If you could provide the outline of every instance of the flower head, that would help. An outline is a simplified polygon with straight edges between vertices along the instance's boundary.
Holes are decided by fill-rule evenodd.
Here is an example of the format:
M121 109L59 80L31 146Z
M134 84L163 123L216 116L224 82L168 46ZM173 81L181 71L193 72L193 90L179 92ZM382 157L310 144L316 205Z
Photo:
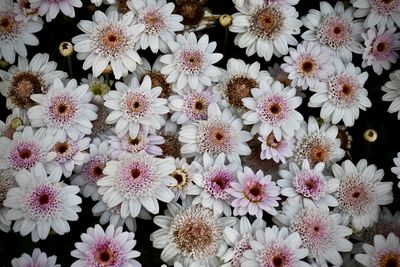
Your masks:
M32 253L32 257L26 253L22 253L21 257L12 259L11 263L13 267L25 267L29 266L46 267L61 267L61 265L60 264L56 264L57 257L53 256L47 257L47 255L45 252L41 252L40 248L35 248Z
M49 22L55 18L58 14L60 11L65 15L71 17L75 17L75 12L74 8L81 8L82 4L81 0L60 0L56 1L48 0L30 0L31 6L31 8L38 8L38 12L40 16L42 16L46 15L46 21Z
M6 170L0 170L0 230L4 232L8 232L10 229L11 223L12 221L7 217L7 213L10 209L8 207L4 206L4 200L6 199L8 191L12 188L17 187L18 187L18 185L15 179L15 174L17 173L13 170L9 169L4 169Z
M400 0L393 0L389 1L385 0L351 0L352 5L358 9L354 12L355 17L359 17L361 18L366 17L364 21L364 28L371 28L376 25L380 28L390 28L396 25L400 27Z
M380 89L386 93L382 96L382 100L385 101L391 102L390 107L389 105L388 111L389 113L393 113L398 112L397 118L400 120L400 70L396 70L389 74L390 80L391 81L386 82Z

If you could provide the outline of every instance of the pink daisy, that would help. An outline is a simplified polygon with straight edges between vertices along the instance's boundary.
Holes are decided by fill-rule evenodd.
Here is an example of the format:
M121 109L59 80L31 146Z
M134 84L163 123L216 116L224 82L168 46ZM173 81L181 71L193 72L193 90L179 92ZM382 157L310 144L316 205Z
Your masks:
M268 134L270 135L262 136L258 136L258 140L262 142L261 146L261 150L260 157L262 160L267 159L271 159L277 163L281 162L286 164L286 158L293 156L294 145L293 142L293 137L287 140L283 138L279 141L277 141L273 133Z
M61 265L60 264L56 264L57 257L56 256L52 256L48 257L46 253L41 251L39 248L35 248L32 253L32 257L26 253L22 253L21 257L12 259L11 263L13 267L26 267L30 266L41 267L61 267Z
M394 26L400 27L400 0L350 0L351 4L357 9L355 12L355 17L360 18L366 17L364 21L364 28L371 28L376 25L380 28L390 28Z

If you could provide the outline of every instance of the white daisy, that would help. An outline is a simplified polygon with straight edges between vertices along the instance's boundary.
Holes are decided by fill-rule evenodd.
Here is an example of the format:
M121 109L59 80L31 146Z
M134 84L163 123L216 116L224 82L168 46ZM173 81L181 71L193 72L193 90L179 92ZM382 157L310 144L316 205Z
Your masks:
M127 155L118 161L108 161L106 166L103 171L106 176L97 181L97 185L100 187L98 191L102 197L104 202L111 208L121 203L121 215L123 219L128 216L137 217L142 206L153 214L159 213L159 205L157 200L169 203L175 196L168 186L176 185L176 180L169 175L173 172L175 168L174 159L170 158L162 159L149 155L143 151L132 155Z
M46 239L51 229L61 236L71 230L67 221L74 221L78 220L77 212L81 212L81 208L77 205L81 203L81 199L77 194L80 189L76 186L70 186L60 181L62 174L60 170L56 169L48 176L45 169L42 164L38 164L29 171L22 170L16 174L16 181L19 187L10 189L4 202L5 206L10 208L7 214L8 219L15 220L13 227L14 232L19 232L23 237L31 232L32 241L36 242L40 239Z
M151 51L156 54L159 50L164 54L169 52L168 42L175 40L175 32L184 30L184 26L180 23L183 19L183 17L177 14L172 14L175 7L174 3L167 3L166 0L138 0L127 2L128 7L133 11L137 17L137 23L144 25L144 29L138 37L141 40L137 42L137 48L146 49L150 46Z
M194 183L194 175L198 172L197 165L194 161L189 164L187 163L186 158L175 158L175 170L169 175L176 180L176 184L169 187L175 194L173 201L177 201L179 199L183 200L187 198L187 195L197 196L202 192L202 188Z
M381 75L383 69L390 70L391 66L397 62L399 55L396 51L400 50L400 32L395 33L398 28L394 27L388 29L382 28L378 30L374 27L369 29L366 33L361 34L365 42L364 41L365 48L363 54L363 58L362 67L372 66L374 72ZM399 21L400 19L400 13L399 15Z
M395 166L396 167L392 167L391 170L396 176L397 174L397 178L400 179L400 152L398 152L397 155L397 157L393 158L393 159ZM398 187L400 188L400 183L399 181Z
M89 227L86 232L81 235L82 242L75 243L76 250L71 251L71 256L78 259L70 267L86 267L109 266L124 266L141 267L140 263L134 259L140 256L141 253L132 249L136 246L135 234L131 232L123 232L122 227L115 227L111 224L104 230L100 225L96 224L94 228Z
M363 87L368 78L368 72L361 72L360 68L355 66L351 63L343 64L341 60L335 58L334 62L335 72L325 81L320 83L318 87L310 88L310 90L316 93L311 96L308 106L311 107L321 107L320 115L323 120L335 124L342 120L346 126L353 126L355 121L359 116L359 109L365 110L373 105L367 96L369 92Z
M290 56L285 56L284 59L285 63L281 66L284 71L288 73L288 78L292 80L291 85L293 87L299 86L304 90L309 87L312 88L316 87L320 81L325 81L329 75L333 73L332 60L329 50L325 47L316 42L310 42L304 41L295 48L297 49L291 48L289 50Z
M236 222L236 218L232 217L220 217L214 214L211 210L198 205L182 206L173 202L167 205L168 209L164 215L155 216L153 220L155 224L162 228L151 234L150 238L155 248L162 249L161 255L161 259L169 265L176 261L182 263L183 267L196 266L220 266L220 258L226 249L226 243L223 236L223 229L232 225Z
M137 53L135 48L135 44L137 40L137 35L146 27L142 24L134 24L134 12L129 12L120 16L116 10L112 10L106 14L97 10L93 16L93 21L83 20L78 23L78 28L85 33L71 38L74 45L74 49L77 53L77 58L81 60L86 60L83 64L83 69L86 70L92 67L94 76L97 78L110 63L116 80L127 75L129 71L133 72L136 68L136 65L142 63L141 59Z
M319 207L315 206L306 206L299 202L293 198L288 198L283 204L282 211L277 214L274 218L274 222L281 224L290 228L291 232L297 232L300 236L304 248L308 249L309 253L308 257L317 264L314 266L327 266L326 261L336 266L342 266L342 257L338 252L348 252L352 250L353 245L347 238L352 234L352 230L342 224L342 218L340 214L334 213L330 213L328 207L323 205Z
M250 110L242 115L245 124L249 125L253 125L252 130L252 134L258 133L263 136L267 136L272 133L278 142L283 138L289 139L294 136L296 130L300 128L300 124L303 120L302 115L297 111L295 109L300 106L302 101L301 97L296 97L296 88L284 87L280 82L276 81L271 84L262 81L259 88L255 88L251 90L252 97L244 98L243 101L244 106Z
M39 248L35 248L32 253L32 256L28 255L27 253L23 253L19 258L16 258L12 259L11 263L12 267L25 267L29 266L46 267L61 267L61 265L60 264L56 264L57 256L52 256L48 257L46 253L41 251Z
M355 13L355 17L360 18L366 17L364 23L364 28L371 28L376 25L380 28L390 28L396 25L400 27L400 0L393 0L389 1L385 0L350 0L351 4L357 9Z
M356 254L355 257L356 260L365 266L400 266L400 246L399 237L398 237L391 232L386 239L383 235L376 235L374 238L374 246L364 243L362 247L366 254Z
M301 260L308 255L308 249L302 247L302 242L298 233L297 232L289 234L288 228L285 227L279 228L275 226L265 228L265 230L259 230L256 232L255 239L250 241L250 250L245 251L241 260L241 266L246 267L282 266L293 267L310 267L309 264Z
M288 45L298 45L297 40L291 35L300 33L301 21L297 19L298 13L294 7L288 5L284 7L276 3L265 2L264 0L251 0L244 3L243 7L235 6L240 11L232 15L232 25L228 28L232 32L238 33L233 42L241 48L246 48L246 55L251 56L257 52L258 57L262 57L269 62L273 54L279 57L288 53Z
M386 82L380 89L386 93L382 96L382 100L384 101L391 102L390 107L389 105L388 111L389 113L393 113L398 112L397 117L399 121L400 119L400 70L396 70L389 74L390 81Z
M4 81L0 83L0 93L7 98L6 103L8 109L13 109L17 107L26 110L33 106L35 103L30 97L34 94L45 94L56 78L63 79L68 76L65 72L56 70L58 64L54 61L49 61L49 54L43 54L37 53L29 63L26 57L18 57L18 65L14 65L9 68L7 72L0 70L0 78Z
M35 8L31 7L31 4L29 0L16 0L16 3L14 3L15 11L17 15L16 18L18 20L37 21L41 22L41 19L38 13L39 9L40 8Z
M47 0L30 0L31 6L33 8L38 8L38 12L40 16L42 16L46 15L46 21L49 22L55 18L58 14L60 11L65 15L74 18L75 16L75 12L74 8L81 8L82 4L81 0L61 0L57 1Z
M196 159L200 159L204 153L208 153L212 158L216 158L219 154L223 153L226 155L229 162L240 162L240 156L245 155L249 155L251 151L246 142L250 140L252 136L249 132L241 130L243 126L241 118L232 115L231 111L226 108L222 111L219 108L215 103L208 106L208 120L189 124L183 126L179 132L179 140L184 144L181 148L181 153L188 157L198 156Z
M97 107L89 102L92 98L92 93L88 91L88 85L82 85L78 86L76 79L71 79L65 86L61 80L56 78L46 94L32 94L31 99L39 104L28 109L28 116L33 127L41 127L46 126L49 130L54 132L54 136L59 140L66 138L66 136L72 137L77 136L81 132L88 135L91 133L92 123L90 122L97 118Z
M42 21L33 21L17 20L17 13L15 8L13 8L13 0L4 0L0 2L0 19L1 23L0 28L0 59L4 58L4 60L11 64L15 63L15 59L16 53L22 57L27 57L27 50L25 45L36 46L40 43L37 37L32 34L38 32L42 29L43 25Z
M334 8L327 2L322 1L320 4L320 11L313 9L309 10L308 14L302 18L304 25L308 30L303 33L301 37L307 41L318 41L324 46L328 48L345 62L351 62L352 58L352 52L359 54L362 54L363 48L360 42L361 38L360 34L364 31L362 21L358 20L354 20L354 13L355 9L352 7L344 7L343 1L337 1Z
M168 113L167 103L167 99L158 98L161 92L161 87L151 88L151 80L149 76L145 76L141 84L140 84L136 77L133 77L128 85L119 81L115 85L117 90L108 92L104 97L105 100L104 105L112 110L110 114L107 118L106 122L110 124L115 124L115 131L118 137L121 138L129 132L129 136L133 139L136 138L140 130L147 132L149 129L154 130L159 130L165 123L165 119L160 115Z
M15 176L16 172L14 170L8 169L4 169L6 170L0 170L0 230L4 232L9 232L10 230L11 223L12 221L7 217L7 213L10 209L2 204L6 198L8 192L11 188L18 187L18 185L16 181L15 180Z
M178 34L175 41L171 41L168 43L172 53L164 55L159 60L166 65L161 69L161 73L168 76L166 81L169 83L176 83L176 87L178 91L188 85L192 89L198 89L198 87L207 86L211 86L211 82L218 82L220 78L220 70L213 65L217 62L222 59L223 55L219 53L213 53L216 47L216 42L209 43L209 36L205 33L198 41L196 35L192 32L184 35Z
M265 159L269 160L271 159L277 163L281 162L285 164L286 162L286 158L292 157L293 155L294 146L293 141L293 137L287 140L283 138L279 141L277 141L273 133L268 134L270 135L260 136L259 135L258 140L262 142L261 147L260 159L265 160Z
M294 154L294 158L297 164L302 164L303 160L307 159L311 167L313 167L320 162L324 162L327 168L344 157L345 151L341 147L341 142L339 138L337 138L338 132L337 126L330 124L326 122L319 126L316 119L310 115L307 125L305 122L296 134L296 142Z
M111 88L110 87L113 83L113 81L109 81L109 83L105 81L103 76L95 77L90 73L89 73L87 77L88 78L82 78L81 81L82 84L87 84L89 87L89 92L90 90L93 94L92 102L96 104L103 104L104 101L103 96L109 92Z
M359 231L364 228L369 227L376 223L379 217L380 206L386 205L392 203L393 199L392 187L393 183L391 182L380 182L384 175L384 171L381 169L377 170L376 165L371 165L367 166L367 162L364 158L358 162L356 166L349 160L344 161L341 166L336 164L331 167L335 178L340 179L340 184L336 194L341 212L351 220L351 226L355 231Z

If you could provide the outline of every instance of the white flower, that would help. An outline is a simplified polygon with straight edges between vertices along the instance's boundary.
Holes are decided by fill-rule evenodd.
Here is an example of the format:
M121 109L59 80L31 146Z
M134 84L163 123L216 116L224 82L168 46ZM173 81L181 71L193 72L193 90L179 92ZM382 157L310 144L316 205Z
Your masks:
M400 1L398 0L389 1L381 0L350 0L353 6L357 9L355 13L355 17L360 18L366 17L364 23L364 28L371 28L376 25L380 28L390 28L396 25L400 28Z
M42 21L26 21L17 19L17 15L16 9L13 8L13 0L2 0L0 3L0 21L2 22L0 28L0 59L4 58L4 60L11 64L15 63L15 55L17 54L23 57L27 57L27 50L25 45L36 46L40 43L37 37L32 34L38 32L43 28Z
M400 179L400 152L397 153L397 159L396 157L394 158L393 159L395 166L396 167L392 167L391 170L396 176L397 174L397 178ZM400 183L399 181L398 187L400 188Z
M349 160L344 161L341 166L336 164L331 167L335 178L340 179L340 184L335 196L339 202L339 208L344 215L348 216L351 221L351 226L357 231L367 227L371 227L379 219L379 206L389 204L393 202L392 182L380 182L384 175L384 171L381 169L377 170L376 165L371 165L367 166L367 162L364 158L358 162L356 166Z
M12 113L7 116L5 123L2 121L0 121L0 136L4 136L10 138L8 139L13 139L13 134L17 131L18 131L22 132L25 127L30 125L30 122L25 112L19 108L14 108L13 110L12 108Z
M267 159L268 160L272 159L274 162L279 163L280 161L285 164L286 162L286 158L292 157L293 155L294 146L293 141L294 137L287 140L283 138L279 141L277 141L273 133L268 134L270 135L260 136L259 135L258 140L262 142L261 145L260 159L263 160Z
M92 102L96 104L101 104L102 106L104 101L103 96L109 92L111 88L110 87L113 83L113 81L110 81L110 85L109 83L108 85L103 76L95 77L90 73L89 73L87 77L88 78L82 78L81 81L82 84L87 84L89 87L89 91L93 92L93 97Z
M198 171L196 162L187 163L186 158L175 158L175 170L169 175L176 180L176 184L169 187L175 194L173 201L177 201L179 199L183 200L187 198L188 195L196 196L199 195L202 190L202 188L192 182L194 181L194 176Z
M278 142L283 138L281 137L288 139L294 136L296 130L300 128L300 125L303 120L302 116L298 111L294 110L301 105L302 99L296 96L296 88L284 87L280 82L276 81L271 84L262 81L259 88L255 88L251 90L252 97L244 98L243 101L244 106L250 110L242 115L245 124L249 125L253 125L252 130L252 134L258 133L263 136L267 136L272 133Z
M35 248L32 253L32 257L26 253L22 253L21 257L12 259L11 263L13 267L25 267L29 266L46 267L61 267L61 265L60 264L56 264L57 257L53 256L47 257L47 255L45 252L41 252L40 248Z
M149 76L145 76L141 84L140 84L136 77L133 77L128 85L119 81L115 85L117 90L108 92L104 97L105 100L104 105L112 110L106 120L107 123L111 124L115 124L115 131L118 137L121 138L129 132L129 136L133 139L136 138L140 130L147 132L150 130L159 130L165 123L165 119L160 115L168 113L167 100L162 98L158 98L161 92L161 87L151 88L151 80Z
M11 224L12 221L7 217L7 213L10 209L8 207L4 206L4 201L6 198L8 192L11 188L18 187L18 185L15 180L15 176L16 172L14 170L10 169L3 169L5 170L0 170L0 230L4 232L9 232Z
M390 80L391 81L386 82L381 88L385 93L386 94L382 96L382 101L392 102L389 107L388 110L389 113L393 113L398 112L397 117L399 121L400 119L400 70L396 70L389 74Z
M167 43L175 39L175 32L184 30L184 26L180 23L183 19L183 17L177 14L172 14L175 6L174 3L166 3L166 0L137 0L133 1L127 1L128 7L134 12L137 17L137 23L144 25L144 29L138 37L137 48L146 49L150 46L151 51L156 54L159 50L163 53L168 53L169 49Z
M300 33L301 21L297 19L298 13L294 7L288 5L284 6L274 3L266 2L263 0L249 0L242 7L236 6L239 12L232 15L233 19L232 24L228 29L232 32L238 33L234 40L235 44L242 48L246 48L246 55L251 56L257 52L258 57L263 57L266 61L270 60L273 54L279 57L288 53L288 45L298 45L297 40L291 35Z
M60 0L56 1L48 0L30 0L31 6L33 8L38 8L38 12L40 16L42 16L46 15L46 21L49 22L55 18L60 11L65 15L74 18L75 16L75 12L74 8L81 8L82 4L81 0Z
M107 15L100 11L96 11L93 16L93 21L83 20L78 23L78 28L85 33L71 38L74 45L74 49L77 53L77 58L85 61L82 68L86 70L92 67L94 76L98 77L106 67L110 64L116 79L120 78L127 75L129 71L133 72L136 68L136 65L142 63L141 59L136 51L135 46L138 34L143 31L144 25L140 24L133 24L134 17L134 13L130 11L123 15L119 15L116 10L111 10Z
M166 65L161 69L161 73L168 76L166 81L169 83L176 83L176 87L178 91L188 85L192 89L197 89L203 86L211 86L211 82L218 82L220 78L220 70L212 65L222 59L223 55L219 53L213 53L216 47L216 42L209 43L209 36L205 33L198 41L196 36L192 31L188 34L183 35L177 34L176 41L171 41L168 43L172 53L164 55L159 60Z
M363 30L362 21L354 20L354 13L355 9L352 7L348 7L344 8L343 2L337 1L334 9L328 2L322 1L320 4L320 11L313 9L309 10L309 12L306 16L302 18L304 25L308 30L303 33L301 37L307 41L318 41L333 52L345 62L351 62L352 58L352 52L359 54L362 54L363 48L360 42L361 37L360 35Z
M368 72L361 72L360 68L355 66L351 63L343 64L341 60L337 59L334 60L335 72L327 80L321 83L316 88L310 88L315 94L311 96L308 106L311 107L321 107L320 115L323 120L335 124L342 120L346 126L353 126L355 121L359 116L359 109L365 110L373 105L367 96L369 92L363 87L368 77Z
M4 202L4 205L10 208L7 214L8 219L16 221L13 226L13 230L25 236L31 232L32 241L36 242L40 239L46 239L50 231L51 227L57 234L62 235L70 231L69 225L67 221L74 221L78 220L77 212L81 212L81 208L77 205L81 203L81 199L77 194L80 189L76 186L70 186L60 181L62 174L60 170L56 169L48 176L45 169L41 163L30 170L32 171L22 170L16 174L16 179L18 187L10 189Z

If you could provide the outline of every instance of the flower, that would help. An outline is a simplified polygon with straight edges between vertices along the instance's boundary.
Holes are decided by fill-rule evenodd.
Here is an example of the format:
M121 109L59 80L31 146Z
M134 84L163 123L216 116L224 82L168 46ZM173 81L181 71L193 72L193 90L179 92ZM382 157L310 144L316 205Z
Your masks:
M300 260L308 255L308 249L301 247L302 242L298 233L297 232L289 234L288 228L285 227L279 228L275 226L265 228L265 230L257 230L255 237L257 239L249 241L251 249L244 252L243 256L241 260L242 266L252 266L256 267L271 266L283 266L294 267L296 266L309 267L309 264Z
M81 235L82 242L75 243L76 250L71 251L71 256L72 256L78 259L70 267L86 267L109 266L124 266L141 267L140 263L134 259L140 256L141 253L133 249L136 244L135 235L131 232L123 232L122 227L115 227L111 223L104 232L103 228L97 224L93 227L95 228L89 227L86 232Z
M137 23L144 25L144 30L139 34L138 38L141 42L137 42L137 48L146 49L150 46L151 51L156 54L159 50L163 53L168 53L169 49L167 43L175 39L175 32L184 30L184 26L180 23L183 19L183 17L177 14L172 14L175 6L173 3L168 3L164 0L155 1L147 0L140 0L136 1L128 1L127 4L129 8L133 11L138 18Z
M179 198L182 200L186 199L188 195L195 195L195 196L199 195L202 190L199 186L193 183L194 179L194 176L197 172L197 165L195 162L187 163L186 158L175 158L175 170L169 175L176 180L177 184L169 187L175 194L173 201L177 201Z
M400 179L400 152L397 153L397 159L396 157L394 158L393 159L395 165L396 166L391 168L392 174L393 172L396 176L397 174L397 178ZM400 188L400 183L399 181L398 187Z
M245 155L249 155L251 151L246 142L252 138L251 134L242 130L243 125L241 118L232 115L231 111L226 108L222 111L219 108L217 104L214 103L208 106L208 120L189 124L183 126L179 132L179 141L185 144L180 148L182 154L188 157L192 157L197 155L197 159L207 152L212 158L216 158L219 154L223 153L226 155L229 162L240 162L240 156Z
M7 116L5 123L1 121L0 122L0 136L4 136L10 138L8 139L13 139L13 134L17 131L23 131L24 128L30 124L30 123L27 116L25 111L24 113L20 108L14 108L13 110L12 108L12 113Z
M192 89L198 89L198 87L211 86L211 82L218 82L220 78L220 70L212 65L222 59L223 55L219 53L213 53L216 47L216 42L209 43L209 36L205 33L198 41L196 35L192 32L184 35L178 34L175 41L171 41L168 43L172 53L164 55L159 60L166 65L161 70L161 74L168 75L166 81L169 83L176 83L176 89L179 91L188 85Z
M312 88L310 90L315 92L308 104L309 107L321 107L320 115L323 120L327 122L331 121L334 125L335 124L342 120L346 126L353 126L355 121L359 116L359 109L364 110L372 106L371 101L367 98L368 92L364 87L364 85L368 77L368 72L361 72L361 68L356 67L351 63L343 64L341 60L334 60L335 72L324 82L320 83L318 87Z
M340 179L340 184L336 194L341 212L351 220L351 225L355 231L359 231L364 228L370 227L377 222L379 217L379 205L386 205L392 203L393 199L392 187L393 183L391 182L380 182L384 175L384 171L381 169L377 170L376 165L371 165L367 166L367 162L365 159L361 159L356 166L349 160L344 161L341 166L336 164L331 167L335 178Z
M168 113L167 100L162 98L158 98L161 92L161 87L151 88L151 80L149 76L145 76L141 84L140 84L136 77L132 78L128 85L119 81L115 85L117 90L109 91L104 97L104 105L112 110L106 120L107 123L111 124L115 124L115 131L118 137L121 138L129 132L129 137L135 140L140 130L147 132L150 130L159 130L165 121L161 115Z
M352 61L352 52L359 54L361 54L363 50L360 33L363 32L363 23L359 20L354 20L354 13L355 9L352 7L348 7L344 8L343 2L337 1L334 8L327 2L323 1L320 4L320 11L313 9L309 10L309 12L306 16L302 18L304 25L308 30L304 32L301 36L305 41L317 41L330 50L343 61L347 63Z
M60 0L55 2L51 0L30 0L31 6L31 8L38 8L38 12L40 16L42 16L46 15L46 21L49 22L55 18L60 11L65 15L74 18L75 16L75 12L74 7L77 8L81 8L82 4L81 0Z
M394 235L396 234L390 233L387 238L381 235L375 235L374 240L374 246L364 243L362 247L366 254L356 254L355 257L356 260L365 266L393 266L400 265L400 246L399 237Z
M326 266L326 261L336 266L342 266L342 257L338 252L348 252L352 250L353 244L346 238L352 234L352 230L342 224L342 217L337 213L330 213L328 207L323 205L319 207L313 205L307 206L293 198L288 198L283 204L282 211L277 214L274 218L274 222L289 227L291 232L296 232L299 234L303 247L308 249L309 253L308 257L317 264L314 266Z
M82 85L78 86L76 80L72 79L65 85L58 77L51 86L46 94L35 94L31 96L31 99L39 104L28 109L28 118L30 119L32 127L41 127L46 126L49 130L53 132L55 137L59 140L66 138L67 136L72 137L79 135L80 132L88 135L91 133L92 123L90 122L97 118L97 107L89 102L92 98L92 93L88 91L88 85Z
M112 10L106 14L97 10L93 16L93 21L83 20L78 23L78 28L85 33L71 38L74 45L74 50L78 53L77 58L81 60L85 60L83 64L83 69L86 70L92 67L94 76L98 77L106 68L110 63L112 68L115 78L119 79L123 76L127 75L129 71L133 72L136 68L136 65L142 63L141 59L136 51L135 46L137 39L137 35L146 27L142 24L134 24L134 12L129 12L120 16L116 10Z
M89 89L93 94L92 102L96 104L103 104L104 101L103 96L109 92L111 88L110 87L114 81L110 81L110 85L105 81L103 76L95 77L90 73L89 73L87 77L88 78L82 78L80 83L89 85Z
M60 181L62 173L59 169L56 169L47 176L46 171L42 164L38 164L29 171L22 170L16 174L16 180L18 187L10 189L3 204L10 209L7 214L8 219L16 221L13 226L13 230L25 236L31 232L32 241L36 242L40 239L46 239L50 231L51 227L57 234L62 235L70 231L68 221L74 221L78 220L77 212L81 212L81 208L77 205L81 203L81 199L77 194L79 190L78 186L68 185Z
M25 253L22 254L21 257L12 259L11 263L13 267L25 267L29 266L46 267L61 267L61 265L60 264L56 264L57 256L53 256L47 257L47 255L45 252L41 252L40 248L35 248L32 253L32 256L29 255Z
M302 87L303 91L309 87L313 88L317 87L320 81L325 81L333 71L331 62L330 51L325 47L316 42L309 42L305 41L298 45L296 49L290 48L289 50L290 56L285 56L283 61L287 62L282 64L282 69L289 74L288 78L292 80L290 85L293 87L297 86Z
M275 208L280 204L276 201L282 199L279 197L280 189L273 180L271 182L271 175L264 176L263 172L260 170L255 173L245 165L243 171L237 171L238 182L231 182L231 188L225 190L234 197L231 205L234 207L233 215L235 216L239 215L242 216L248 213L261 219L264 211L274 216L277 212Z
M257 52L258 57L263 57L266 61L270 60L274 53L278 58L288 53L288 45L298 45L297 40L291 35L300 33L301 21L297 19L298 13L294 7L288 5L283 7L277 3L270 3L263 0L254 0L250 1L246 1L242 7L236 6L239 12L232 15L233 19L232 24L229 28L230 32L238 33L233 42L241 48L246 48L246 56L252 56Z
M303 160L307 159L311 167L313 167L320 162L325 162L325 168L342 159L346 152L340 147L341 143L340 139L337 138L338 130L337 126L330 124L326 122L319 126L315 118L310 116L308 120L308 124L304 123L300 129L296 134L296 142L294 154L294 158L297 164L302 164Z
M262 160L266 159L270 160L271 159L277 163L281 162L286 164L286 158L293 156L293 151L294 147L293 142L293 138L286 140L283 138L279 141L277 141L273 133L268 134L270 135L260 136L259 135L258 140L262 142L261 146L261 150L260 157Z
M103 171L106 176L97 181L97 185L100 187L98 191L102 197L104 202L111 208L121 203L121 215L123 219L128 216L137 217L142 206L151 213L156 214L159 212L159 206L157 200L169 203L174 197L174 193L167 187L177 184L176 180L168 175L173 172L175 168L174 159L170 158L162 159L146 154L143 150L139 153L127 155L118 161L108 161Z
M18 186L15 180L15 174L16 172L10 169L6 169L4 170L0 170L0 230L4 232L9 232L10 230L11 223L12 221L7 217L7 213L10 209L8 207L4 206L4 201L6 198L8 192L11 188L18 187Z
M17 54L23 57L27 57L27 50L25 45L36 46L40 43L37 37L32 34L38 32L42 29L43 25L42 21L32 21L18 20L17 18L18 14L13 7L13 1L9 0L5 0L0 2L0 21L2 22L0 28L0 59L5 58L3 59L12 65L15 61L15 55Z
M223 250L226 246L223 236L223 229L228 226L232 226L235 222L237 218L229 217L220 217L214 214L211 210L198 205L186 205L182 206L173 202L167 204L168 209L165 215L154 216L153 222L161 228L152 233L150 237L154 247L162 250L161 255L161 259L169 265L176 261L182 263L183 267L196 266L219 266L220 262L219 258Z
M3 82L0 82L0 91L2 95L6 97L6 104L8 109L12 109L19 108L24 111L36 104L30 97L34 94L45 94L56 78L63 79L67 77L67 74L63 71L56 70L57 66L57 63L53 61L49 61L49 55L38 53L28 62L27 57L19 57L17 66L14 65L9 68L7 72L0 70L0 76Z
M381 28L377 31L374 27L369 29L366 33L361 34L365 41L364 43L366 48L364 49L362 67L372 66L374 72L380 75L383 69L390 70L392 64L396 64L399 55L396 51L400 50L400 32L395 33L398 27L393 27L386 30L385 28ZM399 18L400 20L400 13Z
M314 168L310 168L308 161L304 160L300 169L297 164L293 162L289 163L289 170L285 169L280 169L279 174L283 179L278 180L277 183L281 188L281 195L291 198L300 198L305 204L307 201L307 206L314 204L318 206L322 206L324 205L332 207L338 206L338 200L331 195L338 189L340 180L332 177L324 176L323 171L324 171L325 163L321 162L315 165Z
M285 87L279 82L276 81L271 84L265 82L261 82L260 87L251 90L252 97L244 98L243 101L244 106L250 110L243 114L242 117L244 119L243 123L247 125L253 125L252 130L252 134L258 133L263 136L267 136L272 133L277 141L281 141L282 137L288 139L294 136L295 132L300 127L300 123L304 120L302 116L298 111L294 110L301 105L302 99L294 95L297 93L295 88Z
M22 20L41 21L41 19L38 14L39 8L32 8L29 0L17 0L14 4L15 11L17 15L16 18L18 20Z
M389 113L393 113L398 112L397 117L399 121L400 119L400 70L396 70L389 74L390 81L386 82L381 88L381 90L385 92L385 95L381 96L383 101L392 102L389 107L388 110Z
M371 28L376 25L380 28L390 28L396 25L400 28L400 1L396 0L392 1L378 0L350 0L351 4L357 9L354 15L359 18L366 17L364 21L364 28Z

